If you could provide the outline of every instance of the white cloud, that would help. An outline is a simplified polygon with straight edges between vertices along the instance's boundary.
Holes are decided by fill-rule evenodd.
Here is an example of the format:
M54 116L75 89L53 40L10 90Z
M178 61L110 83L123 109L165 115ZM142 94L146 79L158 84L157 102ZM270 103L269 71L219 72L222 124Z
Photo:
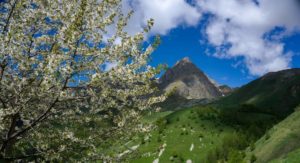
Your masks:
M131 35L133 35L144 30L142 29L147 26L147 21L154 18L154 25L146 38L150 36L158 35L166 35L171 30L180 26L197 26L201 17L201 13L196 7L191 5L184 0L122 0L122 12L126 15L129 11L133 10L134 12L126 26L124 30ZM106 28L107 32L103 37L104 42L107 43L107 40L115 35L116 31L116 24L112 24ZM117 64L108 62L106 71L111 69ZM120 37L115 40L115 44L119 44L121 41Z
M252 75L261 75L267 72L280 70L288 68L292 57L290 53L284 53L284 43L279 41L281 39L267 39L263 37L276 27L281 27L285 28L285 33L276 34L280 37L286 36L298 30L300 26L300 21L299 17L300 13L299 5L296 0L260 0L258 5L253 2L253 0L198 0L198 7L204 12L212 14L214 16L209 21L205 32L210 43L220 50L214 56L221 57L232 58L240 56L244 57L244 62ZM229 47L224 49L224 47L229 45Z
M300 13L299 5L297 0L256 0L260 3L258 5L252 0L191 0L197 3L197 6L192 6L185 0L123 0L123 10L126 12L133 9L135 13L130 20L126 29L131 35L142 30L150 18L154 19L155 23L149 35L161 34L166 35L171 30L183 25L188 26L197 26L203 13L209 13L214 16L208 22L205 33L209 42L216 47L217 52L213 55L222 58L230 58L243 57L245 66L248 68L250 74L255 75L262 75L268 72L289 68L293 54L284 50L285 45L280 39L291 34L300 29L300 20L298 16ZM281 27L285 30L268 38L264 37L276 27Z
M154 35L159 34L163 35L167 34L170 30L182 25L193 26L197 25L201 17L201 13L197 9L197 8L192 6L184 0L123 0L123 7L125 11L132 9L134 10L134 15L130 20L128 24L127 31L130 33L134 33L141 30L147 23L150 18L154 18L154 25L152 29L150 34Z

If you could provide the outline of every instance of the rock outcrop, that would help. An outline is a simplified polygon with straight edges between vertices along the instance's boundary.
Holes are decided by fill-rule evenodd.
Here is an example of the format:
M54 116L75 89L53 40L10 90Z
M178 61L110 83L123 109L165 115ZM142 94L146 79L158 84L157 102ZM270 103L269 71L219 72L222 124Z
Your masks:
M217 97L222 96L222 94L216 86L210 81L208 77L189 60L189 58L185 58L175 64L172 68L168 69L164 75L159 79L159 87L165 91L169 93L175 94L182 97L186 99L213 99Z

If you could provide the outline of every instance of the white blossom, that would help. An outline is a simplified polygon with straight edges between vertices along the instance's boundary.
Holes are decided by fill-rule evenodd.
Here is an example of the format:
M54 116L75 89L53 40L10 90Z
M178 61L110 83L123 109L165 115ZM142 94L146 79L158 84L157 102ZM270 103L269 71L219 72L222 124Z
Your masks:
M154 23L151 19L144 31L132 36L123 31L131 14L125 16L121 12L121 0L11 0L0 3L5 11L0 14L0 159L19 157L30 160L34 158L56 162L66 161L73 162L79 158L84 162L90 159L110 159L103 150L99 152L103 144L108 143L118 137L126 138L130 136L129 131L137 131L140 114L144 109L149 109L153 104L163 100L165 96L159 96L152 80L158 72L157 68L150 67L147 62L156 45L156 41L144 50L139 49L144 40L144 36ZM108 62L118 62L114 68L108 71L103 71L100 66ZM116 34L105 40L107 26L116 28Z

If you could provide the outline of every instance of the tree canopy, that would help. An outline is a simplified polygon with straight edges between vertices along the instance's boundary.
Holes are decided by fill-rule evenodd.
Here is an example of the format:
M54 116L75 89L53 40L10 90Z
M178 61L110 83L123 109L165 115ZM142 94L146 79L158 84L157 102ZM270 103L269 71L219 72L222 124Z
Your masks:
M151 105L164 99L163 96L158 95L154 82L155 76L160 70L148 65L150 55L156 46L158 42L148 45L143 44L145 36L153 24L153 20L149 20L144 29L132 36L126 33L124 28L132 13L124 14L121 8L121 0L30 0L6 0L0 2L0 123L0 160L36 159L51 160L70 160L110 159L98 148L116 135L129 135L130 131L137 131L145 129L142 125L136 125L141 111L148 109ZM110 64L114 64L113 69L105 69Z

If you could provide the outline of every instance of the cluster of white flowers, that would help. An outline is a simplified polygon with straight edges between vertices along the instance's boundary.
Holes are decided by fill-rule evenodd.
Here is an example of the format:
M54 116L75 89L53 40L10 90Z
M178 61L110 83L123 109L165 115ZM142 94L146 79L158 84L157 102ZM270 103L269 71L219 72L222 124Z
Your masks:
M143 31L133 36L129 35L123 30L132 13L124 16L121 12L121 0L11 0L0 2L1 7L0 16L0 160L6 158L10 159L24 157L30 159L36 156L40 159L59 160L77 158L88 159L87 156L107 157L98 151L96 145L100 145L109 137L133 130L142 110L147 109L153 104L164 100L164 96L159 96L152 80L158 72L158 69L146 65L149 57L156 46L156 42L145 49L141 48L145 35L154 23L151 19ZM100 66L107 62L116 62L117 66L108 71L103 71ZM102 39L106 36L108 26L116 28L116 34L107 40ZM110 124L101 126L105 122ZM83 150L87 152L75 152ZM86 157L81 155L88 153Z

